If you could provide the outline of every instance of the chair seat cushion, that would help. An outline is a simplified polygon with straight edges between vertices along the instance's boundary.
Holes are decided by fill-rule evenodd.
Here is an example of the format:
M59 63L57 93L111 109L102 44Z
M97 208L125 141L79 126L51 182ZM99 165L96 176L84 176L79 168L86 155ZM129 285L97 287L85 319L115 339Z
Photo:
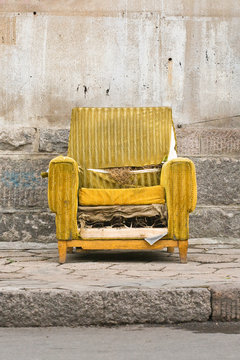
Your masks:
M136 188L114 189L104 189L82 188L79 191L79 204L83 206L111 205L136 205L159 204L165 204L165 190L163 186L157 185L159 186L143 187Z

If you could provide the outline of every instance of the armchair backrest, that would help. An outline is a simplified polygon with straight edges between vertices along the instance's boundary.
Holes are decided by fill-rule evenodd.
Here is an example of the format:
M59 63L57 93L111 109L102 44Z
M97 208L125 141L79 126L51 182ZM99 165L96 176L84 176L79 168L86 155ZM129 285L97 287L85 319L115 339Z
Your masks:
M167 159L170 149L171 137L173 125L171 108L165 107L143 107L141 108L73 108L72 113L69 141L68 155L77 161L77 162L82 169L102 169L116 167L140 167L150 165L156 165Z
M166 107L147 107L143 108L73 108L72 113L69 143L68 155L76 160L81 167L86 168L102 168L132 166L142 166L159 164L168 156L171 138L171 130L173 125L171 109Z

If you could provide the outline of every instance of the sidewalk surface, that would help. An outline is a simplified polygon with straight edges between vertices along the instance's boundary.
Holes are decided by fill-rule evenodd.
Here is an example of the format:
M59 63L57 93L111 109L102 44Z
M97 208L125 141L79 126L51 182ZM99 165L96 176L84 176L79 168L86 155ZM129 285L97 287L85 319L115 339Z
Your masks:
M189 321L206 321L210 319L218 321L240 320L240 239L189 239L188 264L179 264L178 250L173 254L168 254L166 250L158 251L96 251L68 254L66 263L62 265L58 264L57 244L46 244L16 242L12 243L0 242L0 326L57 326L102 325L133 323L173 323Z

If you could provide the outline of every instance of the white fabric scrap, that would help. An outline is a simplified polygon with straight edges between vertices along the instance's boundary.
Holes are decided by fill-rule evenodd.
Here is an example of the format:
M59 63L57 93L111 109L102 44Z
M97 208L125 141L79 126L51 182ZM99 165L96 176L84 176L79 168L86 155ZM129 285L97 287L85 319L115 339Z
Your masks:
M166 234L167 236L168 231L167 231L162 234L147 238L143 239L149 243L149 245L153 245L155 243L159 240L162 239Z
M168 157L168 161L169 161L173 159L177 158L177 154L175 148L175 143L176 145L175 139L173 127L172 126L171 134L171 138L170 149Z

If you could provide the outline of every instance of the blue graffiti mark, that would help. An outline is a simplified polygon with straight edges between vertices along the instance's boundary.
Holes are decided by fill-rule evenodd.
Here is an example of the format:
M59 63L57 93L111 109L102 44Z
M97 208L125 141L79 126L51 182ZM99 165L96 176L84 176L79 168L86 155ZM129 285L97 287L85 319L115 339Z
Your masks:
M7 171L3 171L1 177L1 182L7 187L17 187L30 188L36 187L39 182L39 180L35 173L30 172L23 172Z

